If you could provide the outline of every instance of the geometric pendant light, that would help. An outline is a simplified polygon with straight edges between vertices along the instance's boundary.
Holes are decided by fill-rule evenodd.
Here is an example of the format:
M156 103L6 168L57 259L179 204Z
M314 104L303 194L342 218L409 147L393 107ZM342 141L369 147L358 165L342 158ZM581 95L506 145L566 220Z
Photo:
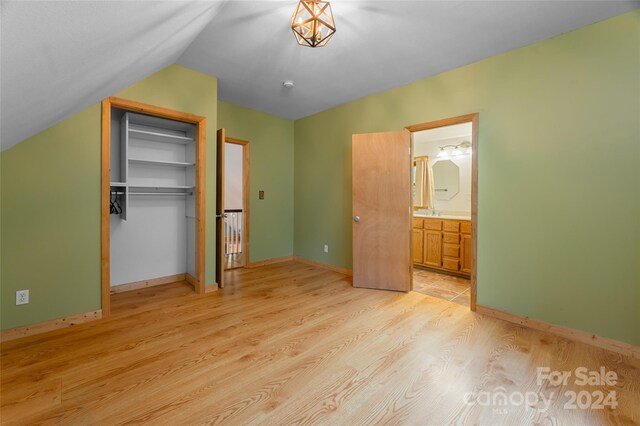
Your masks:
M311 0L300 0L293 14L291 21L291 27L298 43L303 46L312 47L323 47L329 39L336 31L334 19L329 1Z

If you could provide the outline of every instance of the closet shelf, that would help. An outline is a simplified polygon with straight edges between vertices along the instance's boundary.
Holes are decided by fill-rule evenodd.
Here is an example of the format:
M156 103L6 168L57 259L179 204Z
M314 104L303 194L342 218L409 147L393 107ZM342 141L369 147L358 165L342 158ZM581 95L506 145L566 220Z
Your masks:
M110 182L110 186L113 187L126 187L127 185L126 183L122 182Z
M129 163L132 164L148 165L157 166L181 167L195 166L194 163L183 162L167 161L149 160L129 158Z
M184 195L188 193L192 193L196 188L192 186L147 186L129 185L129 195Z
M184 136L174 135L170 134L130 128L129 133L130 137L140 139L156 142L170 143L179 144L187 144L191 142L194 142L194 138Z

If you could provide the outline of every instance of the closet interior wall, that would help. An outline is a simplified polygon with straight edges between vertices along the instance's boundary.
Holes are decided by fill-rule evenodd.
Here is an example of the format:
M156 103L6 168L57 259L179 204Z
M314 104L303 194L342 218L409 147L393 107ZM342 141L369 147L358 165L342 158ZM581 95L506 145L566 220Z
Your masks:
M110 214L110 285L112 290L120 285L183 274L196 275L196 257L195 164L196 160L195 125L112 108L111 113L111 201L117 201L115 213Z

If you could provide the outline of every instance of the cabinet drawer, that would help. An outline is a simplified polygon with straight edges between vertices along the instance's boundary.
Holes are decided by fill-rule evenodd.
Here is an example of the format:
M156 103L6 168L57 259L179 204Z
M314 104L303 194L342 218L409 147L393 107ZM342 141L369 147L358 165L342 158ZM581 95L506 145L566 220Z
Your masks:
M423 219L417 218L413 218L413 228L416 229L422 229L423 227Z
M433 230L442 230L442 220L424 219L424 229Z
M444 221L444 231L452 232L456 232L456 233L460 231L460 222L456 221L452 221L446 220L448 221Z
M464 234L471 234L471 222L470 222L464 221L466 222L461 222L460 228L461 226L461 230L460 232Z
M443 268L444 269L457 272L459 269L459 259L443 258L442 266Z
M459 243L459 235L458 233L444 232L443 235L443 241L444 243L457 244Z
M443 256L455 258L459 258L459 250L460 246L457 244L450 244L444 243L443 246Z

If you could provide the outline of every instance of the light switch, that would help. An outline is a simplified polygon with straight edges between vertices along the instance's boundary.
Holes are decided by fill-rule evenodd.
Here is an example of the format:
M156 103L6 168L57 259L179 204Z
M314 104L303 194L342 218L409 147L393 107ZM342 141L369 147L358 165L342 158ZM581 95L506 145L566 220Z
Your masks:
M264 192L265 191L261 190L259 192L259 199L262 200L264 199Z

